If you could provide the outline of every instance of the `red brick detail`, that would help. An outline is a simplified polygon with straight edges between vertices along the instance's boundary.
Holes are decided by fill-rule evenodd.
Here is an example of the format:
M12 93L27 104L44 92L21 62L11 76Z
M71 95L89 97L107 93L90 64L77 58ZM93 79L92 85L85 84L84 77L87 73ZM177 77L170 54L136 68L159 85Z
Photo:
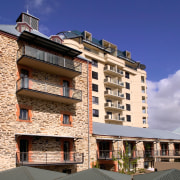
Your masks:
M61 111L60 114L61 112L60 121L60 125L65 126L71 126L72 127L73 120L72 115L72 113L67 111ZM69 118L70 124L63 124L63 116L64 114L69 115Z
M16 31L22 32L22 26L26 26L28 29L30 33L32 29L27 23L23 22L18 22L17 25L16 29L18 30Z
M16 121L25 122L30 122L31 124L32 120L32 107L30 106L24 105L20 104L22 105L16 104L16 110L17 108L16 115ZM20 114L20 110L21 108L29 110L28 111L28 120L23 120L19 119Z
M25 70L29 71L29 78L32 78L32 69L28 67L20 65L18 65L17 79L18 81L20 79L20 75L21 69L25 69Z
M92 114L92 64L90 63L88 67L88 72L89 76L88 80L89 78L89 133L92 134L93 133L93 129Z

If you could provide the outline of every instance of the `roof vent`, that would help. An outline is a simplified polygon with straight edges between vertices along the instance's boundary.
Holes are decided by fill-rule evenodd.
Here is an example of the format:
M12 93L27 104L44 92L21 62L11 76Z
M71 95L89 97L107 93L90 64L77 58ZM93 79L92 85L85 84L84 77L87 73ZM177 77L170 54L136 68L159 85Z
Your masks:
M30 14L28 13L30 12L24 13L25 12L21 13L19 17L18 17L16 21L17 23L20 22L26 23L33 29L38 30L39 28L39 19L35 17Z

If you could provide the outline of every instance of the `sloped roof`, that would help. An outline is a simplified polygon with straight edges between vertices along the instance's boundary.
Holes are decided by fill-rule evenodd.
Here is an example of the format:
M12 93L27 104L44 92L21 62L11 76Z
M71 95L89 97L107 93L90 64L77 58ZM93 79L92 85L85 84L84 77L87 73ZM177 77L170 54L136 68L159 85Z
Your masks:
M135 127L125 126L110 124L93 122L93 134L100 135L114 136L131 137L147 138L164 139L169 139L180 140L180 135L178 134L173 133L169 131L164 130L160 130L148 128L141 128Z
M168 170L155 172L144 174L138 175L136 175L132 178L135 180L180 180L180 170L174 169L170 169Z
M0 179L5 180L55 180L55 179L64 177L68 174L52 171L46 170L35 168L22 166L20 167L19 167L4 171L0 172Z
M90 169L78 172L79 173L72 174L62 178L58 178L57 180L131 180L131 176L129 175L122 174L115 172L104 170L95 168L91 168L93 169Z
M16 30L16 25L0 25L0 30L8 33L16 36L20 36L21 33ZM40 32L36 30L32 29L31 33L39 36L45 38L49 39L49 37Z

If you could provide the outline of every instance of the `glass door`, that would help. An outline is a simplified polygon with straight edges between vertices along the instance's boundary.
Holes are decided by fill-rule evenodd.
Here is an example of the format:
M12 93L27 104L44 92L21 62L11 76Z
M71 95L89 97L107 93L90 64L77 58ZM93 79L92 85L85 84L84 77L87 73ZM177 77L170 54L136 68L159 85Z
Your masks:
M63 96L69 97L69 82L65 80L63 80Z
M28 140L22 139L20 141L20 161L25 162L23 161L28 161L28 143L29 145Z
M29 71L24 69L21 69L20 78L21 76L21 88L28 88L29 86L29 77L28 79L29 75Z
M66 161L70 160L70 142L68 141L64 141L64 160Z

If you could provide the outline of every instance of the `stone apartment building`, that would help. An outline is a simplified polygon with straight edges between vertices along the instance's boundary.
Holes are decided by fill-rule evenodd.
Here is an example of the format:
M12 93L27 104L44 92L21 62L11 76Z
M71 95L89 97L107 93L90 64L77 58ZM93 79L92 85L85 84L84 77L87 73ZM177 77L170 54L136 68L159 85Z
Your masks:
M92 34L86 31L83 32L73 31L62 32L48 37L38 31L39 23L39 19L27 13L21 13L16 22L16 25L0 25L0 100L0 160L1 158L0 171L23 165L43 168L57 171L70 173L83 170L91 167L98 162L101 168L111 170L118 171L119 167L117 163L113 158L121 159L119 154L124 152L127 147L130 160L138 159L136 167L141 168L153 168L156 161L170 161L172 162L180 160L180 135L166 131L154 130L148 128L148 122L146 84L146 73L144 65L131 59L131 53L127 51L122 52L118 50L117 46L105 40L98 40L92 37Z

